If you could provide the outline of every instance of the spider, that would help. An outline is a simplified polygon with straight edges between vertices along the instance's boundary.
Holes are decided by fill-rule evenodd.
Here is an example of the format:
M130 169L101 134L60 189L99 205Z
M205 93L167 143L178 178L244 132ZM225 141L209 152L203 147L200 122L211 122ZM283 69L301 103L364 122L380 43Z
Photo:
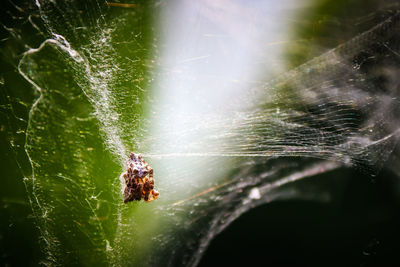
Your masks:
M143 198L147 203L158 198L159 194L154 188L153 170L143 158L140 154L136 154L131 152L127 160L127 171L123 175L126 185L124 192L124 204L134 200L139 201Z

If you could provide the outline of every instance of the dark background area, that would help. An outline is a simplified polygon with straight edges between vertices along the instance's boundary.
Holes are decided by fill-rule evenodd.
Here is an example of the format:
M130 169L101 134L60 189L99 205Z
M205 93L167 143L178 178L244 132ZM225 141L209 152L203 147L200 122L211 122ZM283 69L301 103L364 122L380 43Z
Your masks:
M256 208L241 216L212 241L200 263L200 266L224 265L229 266L249 266L253 265L264 266L399 266L400 262L400 212L400 201L396 192L399 188L398 178L390 172L383 171L376 178L353 170L341 170L310 178L299 183L315 183L322 178L332 188L327 190L332 199L328 202L321 202L310 200L298 200L278 201Z

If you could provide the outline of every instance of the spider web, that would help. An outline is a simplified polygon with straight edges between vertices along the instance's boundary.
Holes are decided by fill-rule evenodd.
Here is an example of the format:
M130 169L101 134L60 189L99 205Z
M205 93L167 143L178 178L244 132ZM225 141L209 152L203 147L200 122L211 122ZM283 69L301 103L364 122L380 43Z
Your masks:
M18 72L39 94L21 102L25 109L20 116L10 103L8 121L26 117L18 128L22 135L13 149L18 158L41 237L46 262L55 265L77 264L128 265L196 265L211 239L245 211L276 199L293 197L302 193L288 187L298 180L346 166L355 167L373 175L382 167L394 148L399 134L398 76L400 59L399 35L400 15L395 5L367 23L367 28L330 50L324 49L318 56L295 68L286 70L284 43L293 44L289 35L290 18L295 18L295 10L308 7L293 0L275 7L270 1L248 5L237 1L223 5L210 2L139 3L133 6L113 5L98 1L37 1L26 6L13 5L22 15L20 29L3 25L10 37L3 40L5 49L19 42L19 54L9 56ZM162 193L157 202L122 204L123 181L119 178L129 151L141 152L155 171L156 188ZM24 39L28 31L35 31L34 41ZM280 21L272 26L270 21Z

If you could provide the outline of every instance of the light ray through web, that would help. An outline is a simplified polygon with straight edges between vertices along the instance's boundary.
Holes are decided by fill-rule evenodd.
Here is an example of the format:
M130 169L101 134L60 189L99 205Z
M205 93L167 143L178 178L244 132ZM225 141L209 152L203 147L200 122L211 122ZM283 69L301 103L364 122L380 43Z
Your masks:
M296 10L287 7L306 8L307 4L291 1L279 5L274 1L245 3L239 2L185 1L168 4L142 3L126 10L97 0L82 4L72 1L63 3L37 0L36 4L48 35L39 48L26 51L19 64L19 73L40 91L41 96L32 108L27 133L26 147L34 173L26 182L50 264L68 264L83 262L90 264L139 265L155 265L168 261L168 265L196 265L211 239L242 213L253 207L292 194L283 187L304 178L330 171L344 166L356 166L370 173L377 171L391 152L399 136L398 105L399 13L394 11L360 35L290 71L285 72L284 47L277 44L290 42L288 28ZM161 198L148 204L123 205L119 176L129 151L140 152L155 170L156 187L160 190ZM385 87L378 86L375 80L385 78ZM160 19L158 29L154 29L154 19ZM82 256L81 251L93 251Z
M399 14L397 13L380 24L342 45L270 82L267 86L252 88L250 97L245 93L236 97L230 97L233 106L219 107L217 114L208 112L210 105L204 106L202 102L187 99L182 96L187 88L192 88L193 81L184 74L180 80L164 75L160 86L164 88L162 94L167 94L168 88L173 88L171 95L176 91L173 109L167 104L158 109L168 112L158 112L152 121L162 120L152 134L145 137L143 142L160 144L155 154L149 153L145 155L157 157L186 156L303 156L339 160L347 163L376 166L383 160L393 147L399 132L397 118L393 115L399 102L395 97L378 92L371 81L377 77L368 77L368 73L353 66L351 61L359 52L360 47L366 50L377 43L382 43L393 34L393 30L398 27ZM209 66L208 62L198 64L193 68L200 69L202 65ZM213 76L211 84L220 85ZM199 106L198 110L193 110L190 105ZM210 98L214 98L214 93L209 93ZM193 138L193 143L184 139ZM206 49L197 44L199 50ZM370 113L378 108L380 112ZM174 53L174 60L179 62ZM369 152L370 147L376 152ZM170 50L165 54L173 54ZM367 114L374 116L372 120Z

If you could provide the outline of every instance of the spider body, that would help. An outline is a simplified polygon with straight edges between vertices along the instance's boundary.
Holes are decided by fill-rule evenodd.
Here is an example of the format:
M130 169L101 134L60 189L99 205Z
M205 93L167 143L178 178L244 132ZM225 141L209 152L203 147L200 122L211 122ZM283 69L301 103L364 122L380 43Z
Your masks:
M124 203L126 203L134 200L139 201L143 199L147 202L154 200L160 195L154 188L153 170L143 158L140 154L136 154L131 152L127 160L127 171L123 175L126 185L124 192Z

